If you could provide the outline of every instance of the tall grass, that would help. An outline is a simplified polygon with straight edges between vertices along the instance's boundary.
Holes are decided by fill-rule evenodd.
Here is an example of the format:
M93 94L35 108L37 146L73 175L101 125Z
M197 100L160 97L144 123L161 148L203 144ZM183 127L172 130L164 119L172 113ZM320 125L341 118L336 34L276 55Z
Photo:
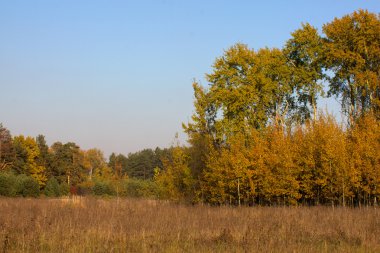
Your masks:
M380 252L380 210L375 208L363 208L359 209L322 207L218 207L184 205L161 201L130 199L103 199L89 198L67 199L40 199L0 198L0 252Z

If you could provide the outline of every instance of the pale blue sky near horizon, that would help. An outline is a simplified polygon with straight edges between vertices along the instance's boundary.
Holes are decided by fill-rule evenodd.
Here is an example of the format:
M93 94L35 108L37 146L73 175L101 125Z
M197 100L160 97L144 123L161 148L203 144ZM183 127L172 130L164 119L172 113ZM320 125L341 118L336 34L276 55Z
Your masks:
M22 134L32 136L44 134L49 145L57 141L77 143L82 149L99 148L108 156L112 152L127 154L146 148L167 147L172 144L176 132L180 133L180 138L184 144L187 137L182 133L181 123L189 121L193 110L192 80L196 79L206 86L205 73L210 73L215 58L221 56L224 50L238 42L247 44L251 48L258 49L264 47L282 47L293 31L301 26L301 22L308 22L321 30L322 25L360 8L376 13L380 13L380 1L300 1L165 1L25 1L0 1L0 122L15 135ZM330 99L320 101L320 108L325 108L339 115L339 107Z

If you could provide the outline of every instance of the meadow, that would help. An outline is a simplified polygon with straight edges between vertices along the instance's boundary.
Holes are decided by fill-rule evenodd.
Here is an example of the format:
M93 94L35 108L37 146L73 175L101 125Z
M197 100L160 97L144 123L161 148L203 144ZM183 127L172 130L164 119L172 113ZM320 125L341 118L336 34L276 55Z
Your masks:
M380 252L380 209L373 207L352 208L336 207L239 207L178 204L172 202L151 200L116 198L107 199L103 198L78 197L74 198L50 199L0 198L0 252L7 252Z

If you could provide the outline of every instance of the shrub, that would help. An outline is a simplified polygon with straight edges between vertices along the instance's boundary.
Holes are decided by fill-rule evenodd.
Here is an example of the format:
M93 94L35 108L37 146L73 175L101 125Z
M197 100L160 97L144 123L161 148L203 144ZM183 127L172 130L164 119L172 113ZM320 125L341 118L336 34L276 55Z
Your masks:
M0 195L5 196L11 197L16 195L17 191L16 186L16 176L12 174L8 173L0 173Z
M69 194L70 190L70 189L69 185L65 182L64 182L60 184L60 188L61 196L65 196Z
M44 194L49 197L57 197L61 196L61 188L57 180L53 177L51 177L47 182L44 190Z
M18 175L18 194L20 194L24 197L38 197L40 193L39 185L37 181L31 177L29 177L24 175L20 175L19 177Z
M133 197L135 197L156 198L158 195L158 191L157 184L154 182L150 180L128 179L124 181L123 181L121 185L121 188L120 195L124 196Z
M93 181L87 181L80 183L78 186L78 194L81 195L89 195L93 193L93 189L95 185Z
M106 195L115 195L115 190L111 184L107 182L96 182L92 190L94 194L99 196Z

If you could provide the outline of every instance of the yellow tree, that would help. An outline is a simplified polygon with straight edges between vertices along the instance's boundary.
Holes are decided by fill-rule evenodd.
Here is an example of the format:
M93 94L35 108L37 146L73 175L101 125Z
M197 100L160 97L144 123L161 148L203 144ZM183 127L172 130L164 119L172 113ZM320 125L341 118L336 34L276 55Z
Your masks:
M13 141L15 149L16 155L16 161L14 165L17 171L31 176L39 183L40 187L44 186L47 180L46 173L46 169L44 166L38 165L37 160L40 154L40 151L36 142L34 138L30 137L25 137L21 135L14 137Z
M317 121L307 123L303 129L299 128L294 135L295 143L297 147L296 163L299 168L299 179L301 186L300 190L304 200L308 201L312 201L317 204L322 203L345 203L345 198L351 194L352 176L349 172L348 165L346 138L345 133L332 116L320 114Z
M348 15L346 15L341 18L336 18L331 22L324 25L323 30L326 36L324 44L325 51L324 62L325 66L332 74L330 80L330 89L329 93L338 97L342 98L342 104L344 111L348 113L351 125L360 114L373 109L379 119L380 115L380 85L379 81L380 77L380 63L379 59L380 51L380 16L365 10L360 10Z
M209 153L202 183L202 195L207 202L222 204L226 204L226 203L239 205L243 203L249 203L254 198L255 190L252 179L252 175L249 170L251 163L249 156L249 151L246 145L244 134L237 134L228 141L227 145L219 149L210 146L210 153Z
M97 170L101 170L108 166L107 165L102 151L94 148L95 149L90 149L86 151L82 151L83 161L83 165L88 172L89 178L91 181L93 174L95 174ZM105 169L104 173L99 172L97 175L105 174L109 173Z
M266 139L268 150L266 162L271 174L270 190L271 200L279 204L296 204L298 199L300 198L299 191L299 182L297 181L298 169L295 163L295 154L291 136L285 133L282 128L274 126L268 128L268 132L266 135Z
M189 160L189 156L185 153L185 148L178 146L176 146L171 148L169 157L162 158L163 169L160 171L157 169L156 171L155 180L160 187L161 191L161 197L166 198L177 201L184 199L193 200L194 196L194 182L191 171L188 165Z
M380 194L380 122L376 120L375 116L371 115L366 116L361 118L350 132L349 139L349 152L351 163L351 171L356 174L355 191L357 201L356 205L362 202L366 204L376 204Z

